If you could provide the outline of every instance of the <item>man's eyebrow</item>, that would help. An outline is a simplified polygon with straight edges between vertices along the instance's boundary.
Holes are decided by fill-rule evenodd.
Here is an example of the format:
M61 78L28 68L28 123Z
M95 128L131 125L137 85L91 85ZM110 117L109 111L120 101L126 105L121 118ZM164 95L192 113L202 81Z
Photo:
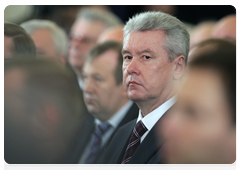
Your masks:
M143 50L136 53L139 54L137 55L144 53L148 53L153 54L155 53L148 48Z
M147 53L154 54L153 50L152 52L148 47L147 49L145 49L141 51L137 52L138 55L143 53ZM122 55L127 53L130 54L132 54L127 50L122 49Z
M130 54L131 54L128 50L122 49L121 54L122 52L122 55L127 53Z

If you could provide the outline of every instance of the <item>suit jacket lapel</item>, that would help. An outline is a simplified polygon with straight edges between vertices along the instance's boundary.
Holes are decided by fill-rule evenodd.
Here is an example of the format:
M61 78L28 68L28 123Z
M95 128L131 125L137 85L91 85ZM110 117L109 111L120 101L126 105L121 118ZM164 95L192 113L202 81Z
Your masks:
M134 120L127 124L127 125L121 133L122 134L118 135L120 138L116 140L118 140L117 144L118 144L116 147L116 152L114 153L114 157L117 158L118 158L116 162L115 160L115 164L113 169L118 169L122 161L122 159L125 153L125 148L126 150L129 140L129 139L132 133L132 130L136 124L136 120L138 119L136 119ZM114 143L116 143L115 141Z

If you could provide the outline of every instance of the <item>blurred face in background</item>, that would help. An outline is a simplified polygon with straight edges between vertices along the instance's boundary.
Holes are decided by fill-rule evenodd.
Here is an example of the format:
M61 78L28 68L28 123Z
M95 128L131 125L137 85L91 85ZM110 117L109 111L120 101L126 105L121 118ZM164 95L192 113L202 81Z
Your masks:
M101 120L101 121L105 121L109 119L122 105L123 96L124 92L123 87L121 83L117 85L116 80L114 74L117 64L117 60L118 54L115 50L109 50L102 54L92 61L85 62L83 69L84 93L84 100L86 104L88 111L95 117Z
M105 25L102 23L98 21L92 21L94 22L87 21L83 19L77 19L73 25L71 29L69 37L70 41L68 58L70 65L74 68L82 69L85 58L87 53L96 43L97 39L101 32L105 29Z
M38 30L37 30L32 33L31 32L31 36L36 46L37 56L38 57L50 57L54 59L56 59L57 54L56 53L58 52L56 52L54 43L52 39L50 31L46 29L40 29Z
M4 58L11 58L11 49L13 45L12 46L13 41L12 43L12 38L7 36L4 36Z
M234 42L236 42L236 15L229 15L225 17L220 20L213 29L212 34L212 38L219 38L228 39Z
M232 122L231 113L223 83L218 73L213 70L194 68L189 74L189 76L182 90L178 96L178 99L176 104L171 111L169 115L166 115L165 119L161 125L162 130L161 132L166 143L164 145L164 149L163 154L164 160L168 163L209 163L213 164L218 163L233 163L236 159L236 135L235 126Z

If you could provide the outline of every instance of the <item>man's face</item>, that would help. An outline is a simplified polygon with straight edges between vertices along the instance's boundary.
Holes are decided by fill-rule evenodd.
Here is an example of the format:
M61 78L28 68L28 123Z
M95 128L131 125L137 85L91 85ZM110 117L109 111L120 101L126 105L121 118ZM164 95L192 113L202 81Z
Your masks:
M143 102L152 101L158 102L162 94L165 97L167 93L170 93L168 89L172 89L172 85L173 75L172 76L173 68L173 63L168 60L168 55L164 47L165 40L165 36L163 32L158 30L159 31L150 31L138 32L140 31L131 32L126 39L123 48L123 84L124 88L127 93L128 97L132 100L136 102L141 101Z
M31 32L31 36L36 46L37 56L38 57L49 57L55 59L56 59L57 53L55 49L55 46L50 33L49 30L45 29L40 29L38 30L37 30L32 33Z
M233 163L236 155L236 137L235 128L231 123L229 106L224 92L224 88L218 74L212 70L196 69L191 71L189 76L185 83L181 92L178 96L178 101L168 115L166 115L165 119L159 127L159 132L161 132L165 140L163 156L168 163L213 163L211 164L220 163Z
M77 19L73 25L71 29L70 36L69 52L68 57L69 62L72 67L81 69L83 65L87 53L96 43L97 39L100 34L105 28L104 24L100 22L93 22L87 21L83 19Z
M83 70L84 92L84 100L86 104L88 111L95 117L103 121L106 121L110 115L114 114L119 108L120 110L121 103L120 101L122 100L124 91L122 85L122 84L117 85L114 75L114 72L117 65L117 56L118 56L117 52L112 50L108 50L97 58L92 61L87 61L84 65Z

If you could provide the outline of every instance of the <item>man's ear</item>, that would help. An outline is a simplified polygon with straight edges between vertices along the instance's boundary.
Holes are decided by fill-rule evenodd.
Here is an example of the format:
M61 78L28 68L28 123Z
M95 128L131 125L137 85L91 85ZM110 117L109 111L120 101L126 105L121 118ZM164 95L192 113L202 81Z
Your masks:
M185 57L183 55L179 55L181 56L176 57L173 62L174 62L174 76L173 76L175 80L179 79L184 75L185 71Z

